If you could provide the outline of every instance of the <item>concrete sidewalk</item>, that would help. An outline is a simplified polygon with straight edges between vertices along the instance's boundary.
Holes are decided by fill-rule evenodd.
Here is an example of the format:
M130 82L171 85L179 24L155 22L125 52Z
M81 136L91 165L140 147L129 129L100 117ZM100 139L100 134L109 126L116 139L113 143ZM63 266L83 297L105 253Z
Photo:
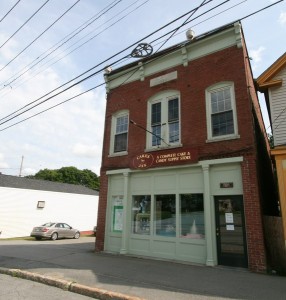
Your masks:
M246 270L226 268L199 266L163 261L100 253L94 253L91 248L91 243L85 248L68 247L63 246L58 248L58 253L51 253L50 244L38 244L31 247L38 247L38 252L31 253L30 245L6 246L1 245L0 254L0 272L46 283L99 299L156 299L161 300L214 299L286 299L286 277L272 276L252 273ZM46 251L45 255L40 255L40 251Z

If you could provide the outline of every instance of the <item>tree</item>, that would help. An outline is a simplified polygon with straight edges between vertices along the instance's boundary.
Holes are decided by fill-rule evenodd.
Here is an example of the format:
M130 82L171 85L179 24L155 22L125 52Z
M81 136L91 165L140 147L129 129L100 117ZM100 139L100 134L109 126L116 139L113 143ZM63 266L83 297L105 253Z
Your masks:
M69 167L63 167L59 169L52 170L48 169L45 169L41 170L34 175L27 176L28 178L46 180L50 181L67 183L72 184L77 184L85 186L92 189L97 190L99 189L99 178L95 173L90 170L86 169L82 170L77 169L76 167L71 166Z

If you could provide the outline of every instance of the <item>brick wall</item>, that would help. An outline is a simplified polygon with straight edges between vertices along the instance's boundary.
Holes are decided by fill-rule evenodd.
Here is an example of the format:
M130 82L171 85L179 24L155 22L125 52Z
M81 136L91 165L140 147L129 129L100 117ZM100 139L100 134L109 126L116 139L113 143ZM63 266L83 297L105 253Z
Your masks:
M264 272L266 268L260 205L256 165L256 152L254 127L252 115L252 105L248 90L249 81L253 84L250 69L245 66L245 53L242 48L232 47L189 62L188 67L179 66L157 74L142 81L137 81L126 84L110 91L107 98L107 103L101 179L98 218L98 228L95 248L99 251L103 250L107 194L107 179L105 172L112 169L130 168L134 157L144 152L146 145L146 132L130 123L129 130L128 156L108 157L109 151L111 120L112 115L119 110L128 109L130 119L147 129L147 102L150 97L161 91L173 89L180 91L181 111L181 141L184 146L180 149L197 148L199 160L238 156L243 155L242 172L243 180L248 253L249 257L249 268L254 271ZM205 93L207 87L223 81L230 81L234 82L235 91L239 139L218 142L206 143L207 135L207 129ZM172 72L178 71L178 79L150 88L150 79ZM258 101L255 93L251 92L257 106Z

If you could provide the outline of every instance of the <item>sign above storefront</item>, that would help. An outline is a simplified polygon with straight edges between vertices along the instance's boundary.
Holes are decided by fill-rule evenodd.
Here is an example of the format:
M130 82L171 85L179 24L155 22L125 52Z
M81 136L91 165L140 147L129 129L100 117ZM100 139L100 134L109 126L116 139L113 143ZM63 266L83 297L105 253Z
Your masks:
M172 165L180 164L193 163L198 161L198 157L197 150L195 149L187 149L189 150L178 151L172 150L174 151L166 151L162 152L162 151L154 153L145 153L137 155L133 160L133 167L137 169L147 169L153 167L165 166Z

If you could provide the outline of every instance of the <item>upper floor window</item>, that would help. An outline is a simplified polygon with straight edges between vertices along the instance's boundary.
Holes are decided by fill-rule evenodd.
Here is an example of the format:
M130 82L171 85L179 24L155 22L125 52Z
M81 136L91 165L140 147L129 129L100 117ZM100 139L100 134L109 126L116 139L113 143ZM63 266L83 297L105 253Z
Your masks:
M128 111L121 111L117 113L112 117L112 129L111 134L110 153L112 154L121 153L119 154L126 153L127 151L128 140L129 116Z
M172 92L165 92L159 96L150 100L148 104L148 127L149 133L147 133L147 147L151 148L161 146L165 147L175 145L180 143L180 104L179 97L178 93Z
M236 138L238 137L237 130L237 124L235 102L234 90L234 86L232 82L227 82L214 85L206 90L206 98L207 118L208 136L208 140L216 140L221 139Z

